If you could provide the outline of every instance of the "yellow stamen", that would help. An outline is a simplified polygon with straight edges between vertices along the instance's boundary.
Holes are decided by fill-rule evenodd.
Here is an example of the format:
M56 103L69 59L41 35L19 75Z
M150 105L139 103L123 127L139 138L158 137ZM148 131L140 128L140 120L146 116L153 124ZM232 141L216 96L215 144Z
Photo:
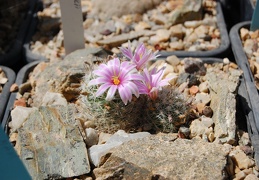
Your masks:
M112 79L114 85L119 85L120 83L120 81L117 76L113 76Z

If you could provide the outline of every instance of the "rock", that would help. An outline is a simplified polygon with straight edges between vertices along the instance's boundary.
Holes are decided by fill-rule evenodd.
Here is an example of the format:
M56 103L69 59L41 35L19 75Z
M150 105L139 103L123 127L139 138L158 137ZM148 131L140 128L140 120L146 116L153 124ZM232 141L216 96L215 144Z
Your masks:
M215 140L215 136L213 132L211 132L208 134L208 138L209 142L213 142Z
M151 18L152 22L153 21L158 25L165 25L167 23L167 19L164 15L160 14L153 14L153 16Z
M129 40L135 39L145 35L145 34L150 32L151 34L155 34L155 32L152 32L147 30L143 30L141 31L133 31L129 33L126 33L118 35L111 37L109 37L103 40L97 41L97 44L100 45L108 45L112 47L116 47L119 46L124 43L128 41Z
M194 31L198 37L199 38L205 38L206 36L209 32L209 26L201 25L197 27L197 29L196 27Z
M213 126L214 122L213 122L212 118L207 118L209 117L202 116L201 118L201 122L208 128Z
M144 2L136 0L111 0L108 2L104 0L96 0L92 2L92 6L93 8L91 14L98 17L103 20L108 20L112 18L112 16L115 16L120 17L124 15L131 14L142 14L148 10L153 8L158 5L163 1L161 0L148 0Z
M248 174L245 178L244 180L255 180L259 178L254 174Z
M205 104L203 103L197 103L196 106L197 111L198 109L199 114L202 114L203 109L205 108Z
M196 85L192 86L189 90L190 94L192 95L196 95L199 91L199 90L198 86L194 86Z
M236 174L234 180L243 180L246 176L246 174L242 171L240 171L240 172Z
M253 169L251 168L247 169L244 169L243 171L246 175L251 174L253 173Z
M177 81L177 84L187 83L188 86L188 82L187 82L190 76L190 74L188 73L181 73L181 75L180 73Z
M169 11L173 11L173 10L181 8L182 4L183 6L183 1L181 0L177 0L173 1L167 1L165 5L168 10Z
M139 31L147 29L150 29L151 28L150 24L146 23L148 22L142 21L140 22L134 27L135 31Z
M188 88L188 83L187 82L183 82L183 83L179 85L178 90L181 94L182 91L183 93L185 89Z
M25 93L30 91L32 87L32 86L30 82L26 82L22 84L19 86L19 93L22 95Z
M236 132L238 133L237 134L239 138L239 140L238 144L240 145L247 146L251 145L251 143L250 138L248 133L241 130L240 130Z
M11 116L12 122L11 120L12 127L11 127L13 131L15 131L22 126L22 125L26 120L31 112L35 111L36 108L31 108L19 106L15 107L11 112Z
M189 89L190 87L199 85L200 81L199 82L199 77L193 74L190 74L188 81L188 85Z
M185 32L184 33L184 28L182 24L178 24L176 25L175 25L171 27L170 28L171 36L173 37L177 37L179 39L183 39Z
M84 122L84 128L95 128L96 126L95 122L93 121L95 120L91 120Z
M204 93L197 93L195 97L195 103L204 103L202 104L207 105L211 100L210 94Z
M207 117L212 117L213 113L213 110L209 107L211 106L205 106L203 110L202 109L202 114L206 116Z
M152 36L151 35L150 42L152 44L157 44L162 42L166 42L170 37L170 33L169 30L164 29L160 29L156 31L156 35Z
M199 91L204 93L208 93L209 92L208 83L207 81L200 83L199 86Z
M180 138L189 138L190 134L190 129L186 127L181 126L179 129L178 133Z
M184 1L183 5L179 8L175 10L171 13L171 16L169 21L172 25L185 22L185 21L200 20L202 19L202 0L184 0Z
M162 77L166 77L169 73L173 73L174 71L174 66L170 65L171 64L166 64L166 67L164 71L164 76Z
M241 75L241 71L237 70L232 70L234 71L228 73L221 71L214 72L215 68L213 69L207 70L206 78L208 82L209 86L211 99L210 106L213 111L213 115L212 118L215 124L214 133L215 131L215 137L219 139L223 143L227 142L227 143L231 144L235 143L236 129L236 90L238 86L239 80L239 76Z
M227 58L223 58L223 63L225 64L229 64L230 62L231 61Z
M8 80L8 78L6 78L6 76L3 71L0 73L0 84L3 84L1 85L5 84Z
M111 134L101 132L99 136L99 139L98 144L105 144L106 143L108 139L111 139L109 138L113 135Z
M13 83L15 84L12 84L10 88L10 92L17 92L19 88L17 84Z
M172 79L168 82L172 85L175 85L177 81L178 77L178 74L176 73L169 73L164 77L167 78Z
M82 50L78 50L68 55L64 60L47 64L46 62L39 63L34 69L30 76L29 82L27 82L32 88L33 106L38 107L42 104L42 97L48 92L59 93L63 95L68 102L72 101L77 99L80 94L80 82L82 77L89 72L86 67L89 64L91 64L96 61L97 56L100 60L103 56L106 58L108 54L100 48L90 48Z
M186 43L191 43L191 44L197 41L198 39L198 35L194 32L192 33L188 36L187 35L185 39ZM194 47L193 45L192 47ZM189 51L191 51L190 49Z
M68 106L54 106L50 107L42 106L32 111L25 122L24 121L23 126L18 129L18 135L17 142L15 147L20 157L33 179L54 179L67 178L82 175L90 172L90 167L88 159L87 150L81 134L83 132L79 122L75 121L75 114L76 110L73 104Z
M177 51L181 50L184 50L184 43L181 41L173 41L175 42L170 42L169 45L172 50L179 50Z
M204 75L206 70L205 69L204 65L201 59L193 58L185 58L183 59L184 63L184 69L186 73L190 73L191 74L195 73L199 74L203 75L202 74Z
M185 21L184 23L184 27L189 28L195 28L202 24L202 22L200 21Z
M250 39L248 39L245 41L244 42L243 48L248 57L251 57L253 53L253 48L255 44L254 40Z
M249 30L245 28L241 28L240 31L240 36L243 41L245 41L250 35L249 34Z
M89 148L89 156L92 163L94 165L97 167L101 164L102 164L103 159L101 158L105 158L105 155L113 148L119 146L123 143L134 139L144 138L145 137L150 136L150 133L146 132L142 132L131 134L129 134L122 130L119 130L108 139L105 144L95 145Z
M202 137L208 135L210 132L209 128L202 122L199 120L197 119L193 121L192 122L190 126L190 132L191 130L190 137L191 138L193 138L199 136L197 137Z
M86 138L85 140L87 147L90 147L97 144L99 139L98 137L98 133L95 129L91 128L87 128L86 130L85 128Z
M59 93L55 93L47 91L42 100L42 104L41 104L42 106L55 105L67 105L67 102L63 95Z
M172 56L168 56L166 59L166 62L173 66L177 66L180 62L179 58L177 56L173 55Z
M207 143L203 141L197 140L176 139L176 135L172 134L158 134L160 135L146 137L138 140L129 141L114 149L110 153L106 158L107 160L100 167L93 170L94 175L98 179L108 179L106 178L115 179L117 178L122 179L132 179L134 174L134 179L173 179L177 178L184 179L223 179L228 177L225 171L227 150L222 145L214 143Z
M9 136L9 141L14 144L16 143L18 135L18 133L11 133Z
M247 169L254 166L255 164L255 162L247 156L246 155L242 150L234 149L236 150L231 151L229 155L231 158L233 160L240 170Z
M15 107L19 107L17 106L26 107L27 106L25 98L20 98L16 100L15 99L14 106Z
M247 146L242 145L240 146L240 150L242 150L246 155L251 156L254 152L251 146Z

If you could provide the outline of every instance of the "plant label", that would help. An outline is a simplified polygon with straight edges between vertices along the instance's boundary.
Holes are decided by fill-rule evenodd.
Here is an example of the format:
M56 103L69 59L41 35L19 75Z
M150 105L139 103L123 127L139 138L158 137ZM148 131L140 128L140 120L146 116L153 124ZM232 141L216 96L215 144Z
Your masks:
M83 49L85 48L84 39L83 18L81 6L81 0L60 0L61 15L62 25L64 37L64 45L66 53L67 54L68 54L78 49Z

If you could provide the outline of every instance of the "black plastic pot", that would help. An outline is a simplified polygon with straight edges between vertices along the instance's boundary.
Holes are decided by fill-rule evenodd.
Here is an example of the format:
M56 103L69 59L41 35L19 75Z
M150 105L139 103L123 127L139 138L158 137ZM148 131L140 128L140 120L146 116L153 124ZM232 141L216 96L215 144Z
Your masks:
M28 3L28 9L23 19L18 31L15 39L11 46L10 50L5 54L4 55L0 55L0 65L9 66L7 67L12 67L18 64L22 59L22 48L24 41L26 35L30 24L31 22L33 12L34 14L35 8L36 3L37 5L37 0L29 0Z
M26 36L25 41L23 47L23 52L25 59L26 63L30 63L36 61L45 61L47 60L46 57L43 56L39 54L33 53L30 48L30 43L32 39L33 36L37 30L38 20L37 12L42 10L43 8L43 3L41 2L37 4L36 10L34 14L32 15L32 19L28 33Z
M37 61L33 62L24 66L25 67L21 68L17 75L16 80L14 77L13 82L15 81L15 82L18 86L25 82L27 79L29 74L33 69L39 62L40 61ZM8 103L6 105L5 111L3 115L4 115L2 120L1 125L6 131L7 129L7 123L9 122L10 118L10 113L13 108L14 102L16 99L17 92L12 92L10 95ZM8 88L8 92L10 92L9 90ZM1 95L0 97L1 99Z
M192 51L194 52L188 51L161 51L158 53L162 56L159 57L166 57L171 55L175 55L179 57L218 57L223 58L227 56L230 52L230 41L229 39L227 27L225 22L223 13L220 2L217 2L217 8L216 6L217 12L217 21L218 25L221 35L221 43L219 48L213 50L207 51ZM36 13L33 17L33 20L31 24L31 27L26 38L26 40L24 46L24 53L26 57L26 60L28 63L39 60L44 60L42 61L48 60L43 56L39 54L33 53L30 48L30 42L36 30L38 19Z
M247 91L248 99L247 99L250 104L250 108L246 109L246 113L249 119L248 128L250 132L250 137L254 148L256 153L255 155L257 163L258 166L259 162L259 110L259 96L257 88L256 89L254 78L249 65L248 59L243 49L242 40L241 42L240 35L240 29L243 27L249 29L250 25L250 21L246 21L246 22L239 23L232 27L232 28L230 32L230 38L232 46L232 50L234 54L237 63L239 67L243 70L243 74L245 82L245 86Z
M10 89L11 85L14 83L16 76L16 75L13 70L9 68L4 66L0 66L0 68L2 68L5 74L8 79L8 81L3 87L3 89L1 93L0 94L0 118L1 122L5 112L6 106L8 102L10 94L11 94Z
M257 138L254 133L256 132L251 124L253 124L254 120L254 118L253 114L251 110L251 103L248 94L248 90L244 80L243 75L240 79L240 85L238 89L237 96L237 111L236 109L237 115L236 114L237 119L236 120L240 129L247 130L247 126L248 127L250 137L252 138L254 147L257 147L256 144L258 141L254 138ZM16 79L15 83L19 85L25 82L28 78L30 72L32 72L36 65L43 61L34 61L24 66L19 72ZM12 120L10 114L13 107L14 102L16 98L16 93L12 93L9 100L5 113L4 118L1 125L4 129L7 134L9 133L8 123ZM212 64L213 63L222 63L223 61L222 59L218 58L200 58L204 61L203 62ZM258 153L258 149L255 148L256 152L256 156ZM257 161L258 163L258 158Z

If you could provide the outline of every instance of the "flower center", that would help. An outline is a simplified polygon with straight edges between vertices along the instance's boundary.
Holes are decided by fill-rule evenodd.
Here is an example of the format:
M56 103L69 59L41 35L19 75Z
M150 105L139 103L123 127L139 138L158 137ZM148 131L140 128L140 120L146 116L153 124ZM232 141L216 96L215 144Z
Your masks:
M112 79L113 84L115 85L119 85L120 83L120 81L117 76L113 76Z

